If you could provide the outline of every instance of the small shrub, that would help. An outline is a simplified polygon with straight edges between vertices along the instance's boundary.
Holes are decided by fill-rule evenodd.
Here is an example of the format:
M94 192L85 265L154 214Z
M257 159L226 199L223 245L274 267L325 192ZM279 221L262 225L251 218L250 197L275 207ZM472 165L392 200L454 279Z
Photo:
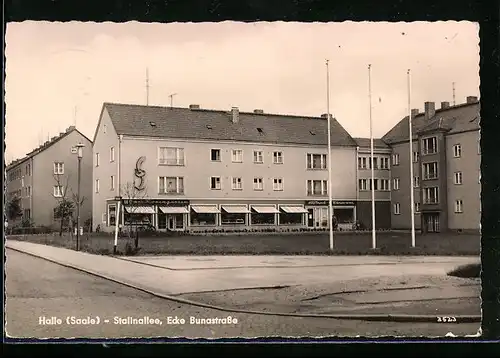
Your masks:
M469 264L460 266L453 270L447 273L448 276L451 276L463 278L479 278L480 276L481 266L480 262L475 264Z

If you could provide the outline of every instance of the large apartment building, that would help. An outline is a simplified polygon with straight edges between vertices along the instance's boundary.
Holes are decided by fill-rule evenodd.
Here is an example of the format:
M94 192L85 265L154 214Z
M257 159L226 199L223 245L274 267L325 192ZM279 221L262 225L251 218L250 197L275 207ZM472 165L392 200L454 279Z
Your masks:
M57 225L58 219L54 215L54 211L63 197L73 202L72 196L77 193L77 169L78 164L77 155L72 152L72 148L78 144L84 144L81 168L81 189L80 194L84 199L81 208L81 217L82 223L91 218L92 202L92 142L74 127L70 126L65 132L54 137L29 153L24 158L13 161L6 168L6 190L7 202L18 196L20 200L23 216L10 224L17 225L23 220L29 220L33 225L50 227Z
M468 231L479 231L480 215L480 153L479 102L477 97L469 96L466 103L452 106L447 102L442 102L440 108L436 110L434 102L426 102L424 112L420 113L418 109L412 110L413 154L409 154L409 125L408 116L403 119L382 138L392 149L392 189L391 193L392 211L392 227L398 229L411 228L410 188L410 165L414 165L415 225L424 232L437 232L449 230Z
M362 228L368 229L372 229L372 184L375 197L375 225L376 229L387 229L391 228L391 193L390 189L391 173L391 148L380 139L373 139L373 167L374 173L373 184L371 170L372 166L371 153L371 142L369 138L354 138L358 145L357 152L357 218Z
M200 231L210 229L244 229L273 228L277 229L312 228L328 228L328 164L332 170L332 193L334 212L340 228L351 229L356 219L357 191L357 143L335 119L331 120L332 145L331 164L327 159L327 116L310 117L270 114L257 110L246 114L235 107L228 110L205 110L194 104L187 108L174 108L104 103L93 141L93 226L103 231L113 231L117 222L117 202L123 203L124 209L118 219L120 225L134 224L151 226L158 230L181 230Z

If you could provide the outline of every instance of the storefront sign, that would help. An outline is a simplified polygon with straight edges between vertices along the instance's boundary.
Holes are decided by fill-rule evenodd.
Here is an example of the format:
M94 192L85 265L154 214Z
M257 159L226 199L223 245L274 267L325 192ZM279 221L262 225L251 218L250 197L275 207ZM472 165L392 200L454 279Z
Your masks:
M187 206L191 203L190 202L189 200L176 200L156 199L123 199L123 204L126 205L131 205L152 206L156 205L161 206Z
M305 205L310 206L328 206L328 200L311 200L305 202ZM356 205L355 201L346 201L336 200L332 200L332 205L335 206L354 206Z

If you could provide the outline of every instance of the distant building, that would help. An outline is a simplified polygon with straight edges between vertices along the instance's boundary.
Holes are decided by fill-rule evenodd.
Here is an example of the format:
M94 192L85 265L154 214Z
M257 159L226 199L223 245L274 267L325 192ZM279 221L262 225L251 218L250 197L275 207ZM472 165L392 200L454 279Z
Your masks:
M300 228L327 228L329 224L328 213L328 165L332 166L332 195L335 215L341 229L351 229L356 219L357 192L356 183L356 142L334 118L331 122L332 142L332 164L327 162L327 117L310 117L269 114L259 109L249 113L241 112L235 107L228 110L205 110L196 105L185 108L174 108L105 103L95 132L93 148L94 163L93 225L104 231L113 231L116 225L118 200L123 200L124 210L120 216L120 224L148 225L157 230L203 231L209 229L248 229L270 228L292 230Z
M398 229L407 229L411 227L410 200L410 164L414 169L415 221L417 228L421 228L423 232L437 232L449 230L475 231L479 230L480 216L480 131L479 124L480 118L478 97L469 96L464 104L452 106L447 102L441 102L441 108L435 109L435 102L425 102L425 112L421 113L416 109L412 110L413 116L413 152L410 159L408 117L404 118L381 139L392 148L392 189L391 193L392 211L392 227Z
M391 228L391 194L390 187L391 173L390 168L391 148L380 139L374 139L374 154L373 158L374 174L374 178L373 182L375 194L375 225L377 229L387 229ZM357 154L357 219L363 228L372 229L372 184L371 169L372 165L371 158L371 142L369 138L354 138L358 145Z
M81 197L85 198L81 207L81 217L82 223L86 220L91 218L92 198L92 142L74 127L70 126L67 130L29 153L23 158L10 163L6 169L6 184L7 202L16 197L20 198L23 215L11 225L19 225L24 220L29 221L36 226L57 226L59 221L54 215L54 210L63 197L73 202L73 194L77 193L77 155L72 153L71 148L79 143L84 144L81 171Z

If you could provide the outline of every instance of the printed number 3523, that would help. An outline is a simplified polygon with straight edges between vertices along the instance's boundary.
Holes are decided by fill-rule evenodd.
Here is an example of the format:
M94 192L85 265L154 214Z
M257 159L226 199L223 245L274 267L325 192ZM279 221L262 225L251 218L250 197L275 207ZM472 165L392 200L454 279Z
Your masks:
M437 322L442 323L452 323L457 321L456 318L457 317L450 317L442 316L438 316L437 318Z

